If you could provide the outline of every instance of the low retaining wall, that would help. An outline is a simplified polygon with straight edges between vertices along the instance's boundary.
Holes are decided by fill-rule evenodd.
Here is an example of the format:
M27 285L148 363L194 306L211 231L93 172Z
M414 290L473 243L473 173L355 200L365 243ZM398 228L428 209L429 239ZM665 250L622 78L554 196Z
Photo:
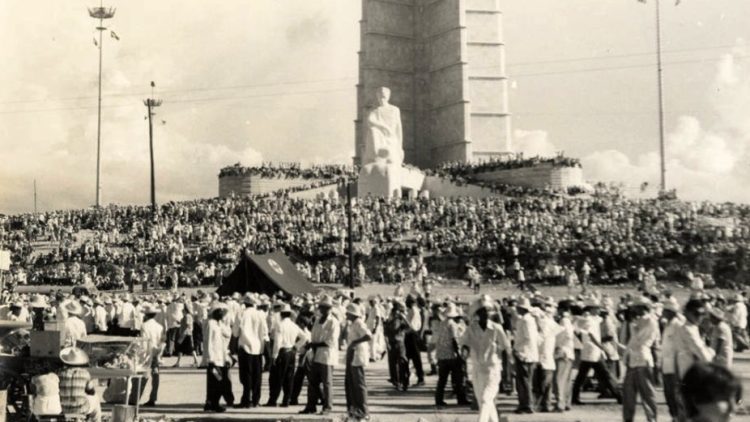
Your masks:
M290 188L309 185L323 181L319 179L287 178L265 178L255 175L239 175L235 176L227 176L219 178L219 198L229 197L233 194L238 196L247 195L255 195L271 193L277 191Z
M539 166L523 168L493 171L475 174L471 176L473 179L495 183L528 187L541 188L549 187L557 189L565 189L575 186L585 186L585 182L583 178L582 168L578 167L554 167L548 164L537 165Z

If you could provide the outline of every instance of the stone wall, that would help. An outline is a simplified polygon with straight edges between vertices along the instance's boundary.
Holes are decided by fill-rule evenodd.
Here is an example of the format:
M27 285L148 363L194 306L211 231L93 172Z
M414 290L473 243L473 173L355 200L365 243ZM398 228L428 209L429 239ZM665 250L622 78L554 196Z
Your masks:
M286 178L265 178L255 175L238 175L234 176L227 176L219 178L219 198L229 197L233 193L236 195L256 195L270 193L281 190L301 186L309 185L322 181L318 179Z
M504 184L538 188L551 187L557 189L566 189L573 186L581 187L585 185L582 168L578 167L555 167L545 164L533 167L494 171L476 174L472 176L474 179Z

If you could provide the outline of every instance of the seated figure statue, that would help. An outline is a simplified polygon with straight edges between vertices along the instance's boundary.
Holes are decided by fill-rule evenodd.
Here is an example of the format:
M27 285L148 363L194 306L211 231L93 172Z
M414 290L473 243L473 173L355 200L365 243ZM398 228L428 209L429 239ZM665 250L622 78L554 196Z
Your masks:
M404 159L400 110L395 106L389 104L390 90L384 86L377 90L378 106L369 112L366 121L364 150L361 161L363 166L359 178L359 195L364 196L369 195L387 197L400 196L401 188L401 170Z

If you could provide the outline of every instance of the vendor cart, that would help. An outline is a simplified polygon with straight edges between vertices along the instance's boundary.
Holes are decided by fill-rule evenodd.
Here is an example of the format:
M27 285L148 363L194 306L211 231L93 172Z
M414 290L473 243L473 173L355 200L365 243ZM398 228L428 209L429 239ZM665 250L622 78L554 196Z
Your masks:
M77 341L77 345L87 353L90 361L89 372L92 379L106 379L111 380L122 379L126 380L125 394L123 400L125 405L130 405L132 390L131 386L134 379L136 380L135 417L138 417L140 395L143 387L142 382L149 374L151 364L152 354L146 339L139 337L111 336L106 335L89 335Z

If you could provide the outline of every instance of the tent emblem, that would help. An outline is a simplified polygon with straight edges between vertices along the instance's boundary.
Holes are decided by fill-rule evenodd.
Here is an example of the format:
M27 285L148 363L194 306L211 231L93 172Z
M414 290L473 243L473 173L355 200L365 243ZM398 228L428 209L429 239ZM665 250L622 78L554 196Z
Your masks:
M270 258L267 261L269 265L274 271L280 275L281 275L285 274L282 268L274 259Z

